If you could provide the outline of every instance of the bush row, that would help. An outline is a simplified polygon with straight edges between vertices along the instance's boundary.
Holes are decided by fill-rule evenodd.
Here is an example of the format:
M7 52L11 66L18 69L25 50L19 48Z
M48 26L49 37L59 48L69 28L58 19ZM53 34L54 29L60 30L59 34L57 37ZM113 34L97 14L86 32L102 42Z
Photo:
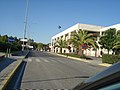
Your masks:
M71 53L58 53L60 54L73 57L79 58L88 59L85 55L80 56L79 54Z
M116 63L120 61L120 55L113 55L103 54L102 57L102 63L107 63L112 64Z

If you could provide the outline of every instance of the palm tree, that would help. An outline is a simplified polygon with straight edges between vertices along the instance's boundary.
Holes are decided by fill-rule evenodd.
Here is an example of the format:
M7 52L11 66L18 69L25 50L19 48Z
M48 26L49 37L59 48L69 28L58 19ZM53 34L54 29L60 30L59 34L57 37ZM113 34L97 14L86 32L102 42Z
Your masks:
M79 30L79 31L73 34L69 40L68 39L69 44L73 44L71 45L76 48L80 54L81 57L83 55L83 51L82 48L83 50L83 46L84 44L85 48L89 48L94 47L96 49L97 48L97 44L95 42L95 37L92 36L94 35L87 32L88 31Z
M62 48L67 48L67 42L64 40L60 39L56 41L55 46L56 47L60 48L60 53L62 53Z

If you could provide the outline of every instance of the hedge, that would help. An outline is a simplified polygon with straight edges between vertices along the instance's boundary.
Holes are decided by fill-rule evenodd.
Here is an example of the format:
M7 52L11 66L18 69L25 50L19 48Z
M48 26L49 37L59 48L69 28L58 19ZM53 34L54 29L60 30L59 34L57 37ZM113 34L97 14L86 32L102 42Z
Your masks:
M86 59L91 59L87 57L83 54L81 57L79 54L71 53L57 53L60 54L73 57Z
M112 64L116 63L120 61L120 55L113 55L103 54L102 57L102 63L107 63Z

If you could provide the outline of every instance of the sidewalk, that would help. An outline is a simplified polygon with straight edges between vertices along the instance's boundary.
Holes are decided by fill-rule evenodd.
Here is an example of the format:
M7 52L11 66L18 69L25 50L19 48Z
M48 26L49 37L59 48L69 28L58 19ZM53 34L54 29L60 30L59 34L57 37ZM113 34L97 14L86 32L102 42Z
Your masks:
M9 58L5 58L0 62L0 90L1 90L2 87L3 89L6 85L8 81L9 83L9 81L19 66L22 62L23 59L27 53L27 51L25 51L22 55L21 52L17 54L20 54L17 56L10 56Z
M16 53L12 54L13 55L9 58L18 59L23 59L27 53L29 51L23 51L25 52L19 51L21 52L18 52L15 54Z
M0 52L0 59L3 58L4 58L5 54Z
M89 57L93 59L88 61L90 62L89 63L93 65L98 65L108 67L112 65L113 64L102 63L102 58L98 57Z

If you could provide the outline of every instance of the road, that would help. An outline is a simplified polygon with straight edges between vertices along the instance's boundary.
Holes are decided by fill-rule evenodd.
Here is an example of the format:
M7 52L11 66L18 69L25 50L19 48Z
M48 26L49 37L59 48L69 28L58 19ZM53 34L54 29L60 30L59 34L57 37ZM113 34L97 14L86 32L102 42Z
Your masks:
M19 78L17 77L15 82L18 82L19 81L19 84L17 88L24 89L71 89L77 85L79 83L85 80L90 76L92 76L101 71L105 69L105 67L98 66L96 65L92 65L89 63L87 63L75 60L62 57L45 52L32 51L27 59L24 60L26 63L24 67L25 68L24 73L22 71L22 77L20 78L21 80L17 79ZM19 72L20 74L20 71Z

